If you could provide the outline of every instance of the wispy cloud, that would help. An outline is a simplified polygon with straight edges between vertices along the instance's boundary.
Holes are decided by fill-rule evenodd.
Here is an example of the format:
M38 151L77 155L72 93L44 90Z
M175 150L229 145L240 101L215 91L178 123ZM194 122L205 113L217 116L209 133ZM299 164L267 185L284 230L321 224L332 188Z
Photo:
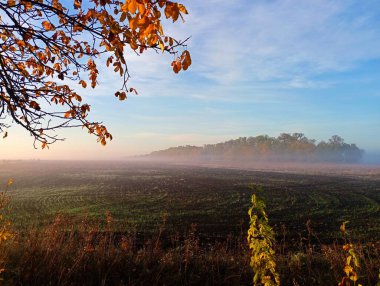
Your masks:
M171 55L162 56L152 52L138 57L131 53L128 57L132 78L130 84L138 88L144 96L175 96L194 97L200 99L231 99L234 92L234 99L250 100L245 96L245 91L236 92L237 85L244 85L256 90L255 94L250 94L250 99L254 100L258 95L268 93L268 88L274 90L289 88L299 89L324 88L337 84L335 81L319 79L318 76L334 73L340 73L353 70L362 63L372 59L380 59L380 36L378 3L370 0L363 4L351 1L310 0L240 1L233 4L229 1L216 0L212 1L190 1L186 4L190 13L185 24L166 25L168 33L182 39L190 35L189 48L192 53L193 65L185 75L174 76L170 68ZM105 77L101 80L102 86L96 93L105 94L121 83L112 72L105 72ZM361 9L359 13L354 13L356 9Z
M292 82L295 78L307 81L316 75L331 72L339 72L355 68L359 62L380 57L380 31L374 23L373 9L378 9L378 4L373 1L365 4L368 9L359 14L353 14L354 5L352 1L339 1L317 0L308 1L296 0L278 0L276 1L244 1L238 5L231 5L231 1L218 1L217 5L204 0L194 11L194 17L197 24L194 31L195 45L196 71L201 73L206 77L226 85L239 81L258 81L286 79ZM215 19L210 21L206 19Z

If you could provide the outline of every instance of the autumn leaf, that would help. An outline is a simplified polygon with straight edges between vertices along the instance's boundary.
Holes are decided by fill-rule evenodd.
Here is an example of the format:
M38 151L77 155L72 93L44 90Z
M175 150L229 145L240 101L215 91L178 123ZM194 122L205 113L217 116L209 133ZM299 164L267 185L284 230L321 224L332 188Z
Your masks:
M131 18L129 21L129 26L132 30L136 30L137 28L138 23L138 19L136 16L135 18Z
M124 22L127 17L127 13L125 12L124 11L121 15L120 20L120 22Z
M47 31L51 31L55 29L55 27L48 21L43 21L42 24L45 30Z
M13 178L9 178L7 181L7 187L11 187L9 186L13 185L14 181Z
M69 111L65 112L64 117L65 118L69 118L73 115L72 114L70 109Z
M192 62L190 54L187 50L183 52L182 56L183 60L182 64L183 70L187 70L189 66L190 66Z
M181 62L178 60L174 61L172 63L173 70L175 73L179 73L179 72L181 69Z
M81 84L83 88L86 88L87 87L87 83L83 80L81 80L80 79L79 84Z
M41 109L39 104L38 103L34 101L30 101L29 106L34 109L36 110L40 110Z
M118 97L120 101L121 100L122 101L126 99L127 97L125 92L121 92Z
M80 9L81 7L82 2L81 4L82 1L80 0L74 0L74 8L76 9Z
M163 42L161 41L159 41L159 46L162 52L166 51L165 50L165 47Z
M131 88L130 87L129 92L134 92L137 96L138 94L138 93L136 89L135 88Z
M188 14L188 12L185 6L181 4L178 4L178 7L181 13L182 12L184 14Z
M136 0L127 0L128 4L128 10L131 14L135 14L137 9L137 5Z
M136 42L136 40L135 42L132 38L130 44L130 45L133 50L137 50L138 46Z

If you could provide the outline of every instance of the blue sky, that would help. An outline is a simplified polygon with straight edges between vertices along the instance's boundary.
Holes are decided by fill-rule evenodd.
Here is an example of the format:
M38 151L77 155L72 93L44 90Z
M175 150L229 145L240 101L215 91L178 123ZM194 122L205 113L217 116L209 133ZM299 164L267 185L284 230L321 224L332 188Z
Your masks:
M137 58L131 53L128 57L131 76L130 84L139 91L139 96L132 96L122 103L112 95L121 85L121 80L110 70L102 69L99 89L78 90L92 106L92 119L103 121L114 136L114 140L104 148L82 130L64 131L60 134L67 138L65 142L58 142L47 151L33 149L33 140L17 126L10 129L9 138L2 141L1 158L78 159L114 159L178 145L214 143L242 136L254 136L262 134L276 136L283 132L303 132L310 138L327 139L332 135L339 134L350 143L355 143L369 151L380 151L380 6L378 0L359 1L341 0L248 0L244 1L206 0L183 1L190 14L184 23L166 24L167 33L181 39L191 36L188 46L194 62L187 72L176 75L170 69L171 56L149 53Z

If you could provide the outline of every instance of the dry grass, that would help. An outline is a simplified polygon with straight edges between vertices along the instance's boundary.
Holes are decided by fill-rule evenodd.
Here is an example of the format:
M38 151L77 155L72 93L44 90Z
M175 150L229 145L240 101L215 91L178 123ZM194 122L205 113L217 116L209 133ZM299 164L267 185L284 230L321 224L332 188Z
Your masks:
M243 249L244 245L236 242L229 241L202 246L193 226L185 237L174 234L165 233L164 223L157 231L157 235L142 240L137 238L137 234L133 231L121 234L108 231L110 217L108 214L106 224L102 226L90 225L85 220L78 225L67 218L57 217L51 225L42 230L33 229L27 234L19 234L9 249L7 271L5 275L6 282L10 285L244 285L246 281L250 281L248 257Z
M58 216L50 225L42 229L32 228L28 232L16 234L11 244L1 245L0 252L4 257L6 271L3 273L4 285L252 285L252 274L249 264L249 253L244 234L239 237L229 236L222 240L207 243L197 234L195 225L190 226L187 234L169 233L165 227L165 217L153 236L144 236L137 233L132 226L127 234L111 232L112 218L108 212L105 219L95 224L85 220L77 222L67 217ZM282 285L336 285L342 280L345 253L342 247L343 241L328 245L312 244L310 236L299 240L296 248L284 239L279 239L280 243L276 245L277 263ZM358 282L364 285L376 285L380 260L380 242L375 243L356 243L355 247L361 263Z

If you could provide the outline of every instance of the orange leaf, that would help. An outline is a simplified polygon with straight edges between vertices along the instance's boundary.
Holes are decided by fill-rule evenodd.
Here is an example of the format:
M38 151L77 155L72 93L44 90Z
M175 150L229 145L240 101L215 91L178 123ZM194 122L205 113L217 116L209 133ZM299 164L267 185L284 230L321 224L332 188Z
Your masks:
M29 106L34 109L36 110L40 110L41 109L38 103L34 101L30 101Z
M80 79L79 84L81 84L83 88L86 88L87 87L87 83L83 80L81 80Z
M132 30L136 30L138 26L138 19L136 16L135 18L131 18L129 21L129 25Z
M187 50L185 51L184 51L182 55L183 59L182 65L183 69L183 70L187 70L189 66L190 66L192 62L190 54Z
M138 4L138 7L140 14L144 14L146 10L145 5L146 4Z
M133 39L131 39L130 44L131 48L134 50L135 50L139 47L138 46L135 40Z
M45 149L47 147L49 150L49 147L47 143L45 142L43 142L41 147L43 148L41 149Z
M172 64L173 70L175 73L179 73L179 72L181 69L181 62L177 60L175 61L173 61Z
M74 8L76 9L80 9L81 7L81 0L75 0L74 3Z
M125 13L129 12L128 11L128 3L127 2L122 5L121 6L121 11Z
M136 0L129 0L128 9L131 14L135 14L135 13L137 9L137 5Z
M54 30L55 28L51 23L47 21L43 21L42 24L45 30L50 31Z
M127 97L125 92L121 92L118 97L120 101L122 101L126 99Z

